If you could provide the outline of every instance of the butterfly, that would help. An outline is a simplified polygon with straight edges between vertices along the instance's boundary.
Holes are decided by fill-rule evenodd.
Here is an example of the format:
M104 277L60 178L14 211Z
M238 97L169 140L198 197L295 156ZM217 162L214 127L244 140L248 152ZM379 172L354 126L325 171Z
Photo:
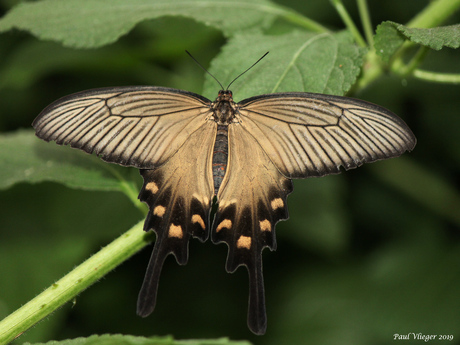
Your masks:
M383 107L360 100L344 97L313 93L293 92L260 95L234 103L231 90L222 88L214 102L198 94L172 88L148 86L132 86L95 89L66 96L46 107L34 121L33 125L39 138L80 149L97 155L105 161L139 169L144 181L138 198L150 207L144 225L144 231L154 230L156 239L137 304L137 313L144 317L152 313L155 307L159 278L165 258L172 253L181 266L188 262L188 244L191 236L205 242L210 236L213 243L226 243L228 247L226 270L233 273L240 265L246 266L249 276L248 327L256 334L265 334L267 325L261 253L264 248L276 249L275 227L277 222L288 218L287 197L293 190L292 179L327 175L358 167L364 163L398 156L413 149L416 143L415 136L402 119ZM218 205L213 221L210 220L213 203Z

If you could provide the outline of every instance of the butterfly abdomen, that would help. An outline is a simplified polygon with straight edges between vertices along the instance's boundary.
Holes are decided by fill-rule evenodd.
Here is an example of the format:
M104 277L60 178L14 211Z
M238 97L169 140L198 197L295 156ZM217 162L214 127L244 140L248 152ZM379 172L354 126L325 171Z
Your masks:
M213 153L212 166L214 186L214 192L216 195L220 187L223 179L225 175L227 167L228 153L228 127L225 125L218 125L215 144Z

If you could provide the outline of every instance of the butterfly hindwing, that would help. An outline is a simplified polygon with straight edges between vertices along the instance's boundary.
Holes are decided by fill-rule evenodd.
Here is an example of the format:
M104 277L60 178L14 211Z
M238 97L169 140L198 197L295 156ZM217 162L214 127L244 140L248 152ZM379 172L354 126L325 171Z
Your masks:
M240 265L248 266L250 286L248 325L255 334L264 334L266 326L261 253L265 246L276 249L275 226L279 220L288 218L286 197L292 190L291 178L302 178L339 173L341 166L347 169L355 168L367 162L398 156L415 146L415 138L405 123L390 111L367 102L335 96L303 93L289 93L257 96L237 103L237 121L229 125L229 152L228 169L217 197L219 205L212 231L212 238L215 243L224 242L228 244L229 250L226 269L231 273Z
M64 97L45 108L33 123L37 136L47 141L55 140L58 144L73 146L89 153L95 153L106 161L139 168L144 179L144 184L139 195L140 199L148 204L149 210L144 227L146 231L153 229L157 233L157 238L141 292L138 301L138 313L144 316L148 315L154 309L159 275L166 256L172 253L180 264L186 264L188 257L188 242L191 236L204 240L209 236L209 212L214 192L211 162L217 124L208 120L212 113L210 109L211 102L202 96L181 90L159 87L136 86L98 89L89 90Z
M416 142L415 136L404 122L389 110L368 102L344 97L307 93L280 93L253 97L238 103L242 126L250 132L280 171L288 178L302 178L340 173L340 166L346 170L357 167L365 163L397 156L414 147Z
M138 300L138 314L142 316L148 315L154 310L159 277L164 260L169 254L173 254L180 265L188 262L188 243L191 236L196 237L203 241L208 238L210 210L214 192L214 188L212 172L212 152L217 129L216 123L211 121L203 122L202 126L188 137L183 146L163 165L154 170L140 170L144 180L144 184L139 195L140 200L146 202L150 209L143 228L147 231L153 229L157 236L152 254Z
M281 174L272 163L253 137L244 130L240 124L236 123L229 126L229 154L227 171L216 198L219 204L212 229L212 239L214 243L225 242L229 248L226 266L227 272L234 272L239 265L244 265L248 268L250 282L248 318L248 325L255 334L265 334L266 322L264 291L262 269L262 251L266 246L272 250L276 250L275 225L279 220L288 218L286 199L288 194L292 191L292 182Z

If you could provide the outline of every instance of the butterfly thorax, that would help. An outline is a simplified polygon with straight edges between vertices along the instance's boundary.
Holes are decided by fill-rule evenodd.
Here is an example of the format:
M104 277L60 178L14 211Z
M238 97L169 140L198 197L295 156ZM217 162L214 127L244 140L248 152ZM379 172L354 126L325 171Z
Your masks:
M228 125L235 121L235 119L237 112L237 106L233 100L232 96L232 92L228 90L220 90L217 99L212 103L211 107L214 113L213 119L220 125Z

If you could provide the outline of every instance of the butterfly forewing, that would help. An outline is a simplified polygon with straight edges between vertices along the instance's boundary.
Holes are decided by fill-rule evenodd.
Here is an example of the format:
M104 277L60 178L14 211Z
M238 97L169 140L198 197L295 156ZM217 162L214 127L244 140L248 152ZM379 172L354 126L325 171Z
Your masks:
M356 168L364 163L397 156L414 147L416 142L414 135L402 120L386 109L367 102L343 97L304 93L281 93L254 97L238 103L241 116L241 124L257 141L280 171L288 178L304 178L312 176L321 176L340 172L340 167L347 169Z
M145 169L154 168L162 164L183 145L187 138L199 128L210 113L209 106L211 102L205 98L195 94L168 88L152 87L121 87L91 90L64 97L44 109L33 123L36 133L40 138L81 149L89 153L96 153L106 161Z

